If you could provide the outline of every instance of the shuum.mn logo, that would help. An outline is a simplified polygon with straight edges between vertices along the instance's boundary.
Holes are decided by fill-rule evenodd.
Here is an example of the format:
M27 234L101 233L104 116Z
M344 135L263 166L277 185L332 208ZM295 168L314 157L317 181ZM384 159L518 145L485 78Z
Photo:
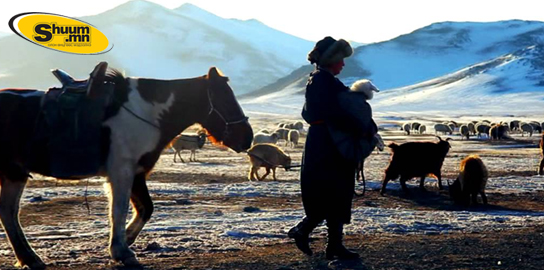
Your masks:
M11 18L9 25L13 32L28 41L37 45L50 49L68 53L79 54L100 54L105 53L113 48L113 44L110 43L105 35L92 25L77 19L72 18L61 15L46 13L33 12L19 14Z

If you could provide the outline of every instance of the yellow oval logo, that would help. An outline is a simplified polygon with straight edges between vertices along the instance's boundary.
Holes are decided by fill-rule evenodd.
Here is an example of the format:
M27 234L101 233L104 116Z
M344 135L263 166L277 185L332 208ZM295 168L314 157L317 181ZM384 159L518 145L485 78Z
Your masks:
M79 54L100 54L108 52L113 48L113 44L110 44L106 36L92 25L77 19L55 14L34 12L18 14L10 19L9 26L13 32L23 38L35 44L46 48L68 53Z

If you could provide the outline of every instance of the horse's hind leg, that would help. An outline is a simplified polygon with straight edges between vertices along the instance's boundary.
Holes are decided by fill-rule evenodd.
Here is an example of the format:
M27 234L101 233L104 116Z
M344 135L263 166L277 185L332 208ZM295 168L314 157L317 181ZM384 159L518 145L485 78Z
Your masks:
M13 180L0 176L0 184L1 188L0 195L0 217L4 229L14 251L17 259L17 263L16 265L20 267L27 266L32 269L41 269L45 268L45 264L43 262L30 246L22 230L19 220L19 207L20 199L28 178L23 175L21 179Z
M110 169L108 176L110 191L109 197L110 223L111 228L109 249L111 257L116 261L121 261L125 266L138 265L139 264L133 251L128 247L126 235L126 225L127 211L129 206L130 194L135 177L132 164L126 164L120 161L116 163L114 160L113 164L109 164Z
M151 217L153 210L153 203L150 196L146 183L146 173L140 173L134 178L134 182L132 187L131 200L132 205L133 209L133 216L127 228L127 243L129 246L134 243L137 237L147 222Z

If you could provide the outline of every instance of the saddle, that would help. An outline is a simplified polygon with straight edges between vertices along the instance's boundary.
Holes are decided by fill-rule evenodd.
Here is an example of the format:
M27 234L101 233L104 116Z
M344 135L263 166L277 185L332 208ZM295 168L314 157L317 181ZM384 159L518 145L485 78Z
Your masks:
M103 159L103 151L101 146L102 138L102 124L107 106L110 104L114 85L110 83L105 83L105 76L108 66L107 62L100 62L95 67L87 79L77 80L61 69L52 70L53 75L60 81L62 87L53 87L48 89L42 101L40 117L36 127L36 136L35 140L48 145L48 149L51 175L58 178L68 179L97 174Z

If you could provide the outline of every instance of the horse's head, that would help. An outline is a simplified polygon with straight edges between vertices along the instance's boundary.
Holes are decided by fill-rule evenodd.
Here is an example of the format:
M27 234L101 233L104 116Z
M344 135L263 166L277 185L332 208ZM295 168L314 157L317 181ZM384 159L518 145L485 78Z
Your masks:
M211 67L206 77L208 84L207 92L209 104L209 111L207 119L201 124L208 132L210 139L213 143L217 143L225 145L237 152L247 150L251 145L253 134L252 129L241 107L237 101L231 88L228 83L228 78L221 75L220 71L216 67Z

